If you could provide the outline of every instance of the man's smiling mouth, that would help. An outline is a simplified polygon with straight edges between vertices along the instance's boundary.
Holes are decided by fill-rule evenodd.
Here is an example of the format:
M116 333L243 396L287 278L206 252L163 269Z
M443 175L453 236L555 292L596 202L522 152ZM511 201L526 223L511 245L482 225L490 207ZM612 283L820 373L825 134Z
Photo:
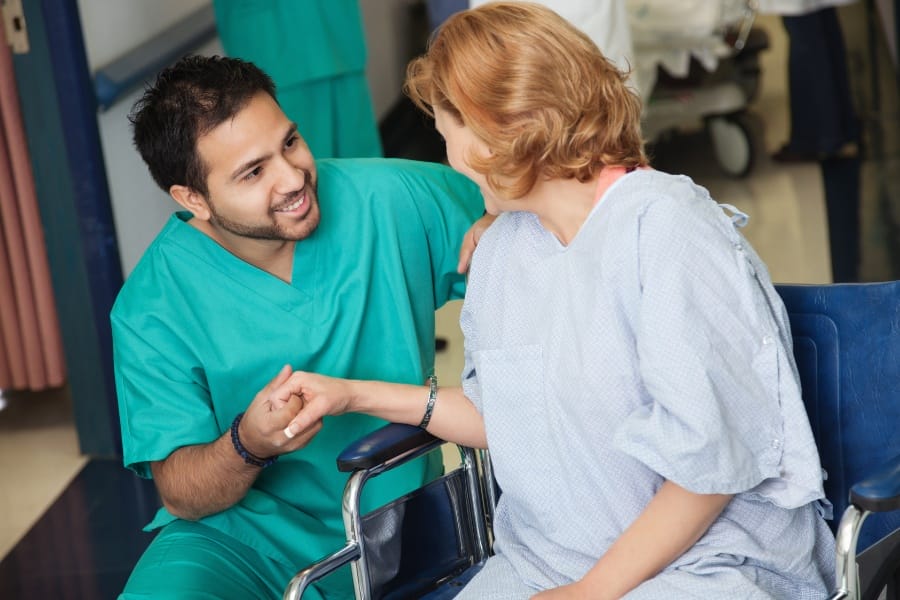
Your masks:
M275 209L274 213L275 212L290 212L296 210L301 207L304 203L306 198L306 194L307 193L303 192L298 194L296 199L288 205Z

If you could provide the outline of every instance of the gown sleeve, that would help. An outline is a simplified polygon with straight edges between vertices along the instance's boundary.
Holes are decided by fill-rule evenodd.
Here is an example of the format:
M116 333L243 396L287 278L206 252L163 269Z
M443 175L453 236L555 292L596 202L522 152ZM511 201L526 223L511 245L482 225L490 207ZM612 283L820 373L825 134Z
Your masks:
M737 230L732 220L715 202L685 203L670 201L651 204L642 215L638 237L640 288L635 330L640 379L648 401L637 406L616 431L615 445L664 477L695 493L738 493L752 491L784 507L795 507L822 497L821 470L802 400L792 356L790 331L782 307L764 266Z

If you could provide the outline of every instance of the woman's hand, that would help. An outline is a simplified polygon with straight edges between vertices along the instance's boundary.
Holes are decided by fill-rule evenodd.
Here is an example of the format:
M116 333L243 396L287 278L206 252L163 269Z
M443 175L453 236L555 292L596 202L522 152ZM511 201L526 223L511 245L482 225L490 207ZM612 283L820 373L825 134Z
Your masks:
M300 409L284 430L285 437L292 438L299 433L304 432L316 423L321 421L324 416L339 415L349 411L351 401L353 397L353 388L351 380L329 377L308 372L296 371L290 377L290 388L303 401Z
M286 364L281 370L255 397L246 410L239 427L239 436L247 450L258 457L266 457L288 453L303 447L310 441L321 428L321 419L307 422L307 426L294 432L299 434L288 440L282 434L283 430L302 409L304 403L290 366Z

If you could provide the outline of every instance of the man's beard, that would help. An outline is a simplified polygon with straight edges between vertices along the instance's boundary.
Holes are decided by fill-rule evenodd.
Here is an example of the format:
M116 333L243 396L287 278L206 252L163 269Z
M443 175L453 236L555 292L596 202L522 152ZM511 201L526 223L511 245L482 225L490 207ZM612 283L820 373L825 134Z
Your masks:
M290 230L276 221L276 212L270 208L269 215L271 221L267 224L249 224L234 221L220 214L211 199L207 202L210 212L210 224L235 235L252 239L286 241L298 241L304 239L313 233L319 224L320 216L318 209L317 187L311 180L308 171L305 188L286 196L287 200L281 205L288 205L295 201L298 195L306 191L306 202L310 203L307 214L299 224L295 224Z

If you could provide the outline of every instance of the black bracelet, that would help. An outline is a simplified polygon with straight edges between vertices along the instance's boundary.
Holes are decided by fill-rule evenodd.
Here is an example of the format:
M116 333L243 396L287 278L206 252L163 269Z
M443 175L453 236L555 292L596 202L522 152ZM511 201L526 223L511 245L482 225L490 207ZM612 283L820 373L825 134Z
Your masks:
M239 413L232 422L230 430L232 443L236 451L241 457L245 463L262 468L268 467L276 461L278 457L277 455L264 459L258 457L248 452L241 442L239 437L238 430L239 425L244 413Z

